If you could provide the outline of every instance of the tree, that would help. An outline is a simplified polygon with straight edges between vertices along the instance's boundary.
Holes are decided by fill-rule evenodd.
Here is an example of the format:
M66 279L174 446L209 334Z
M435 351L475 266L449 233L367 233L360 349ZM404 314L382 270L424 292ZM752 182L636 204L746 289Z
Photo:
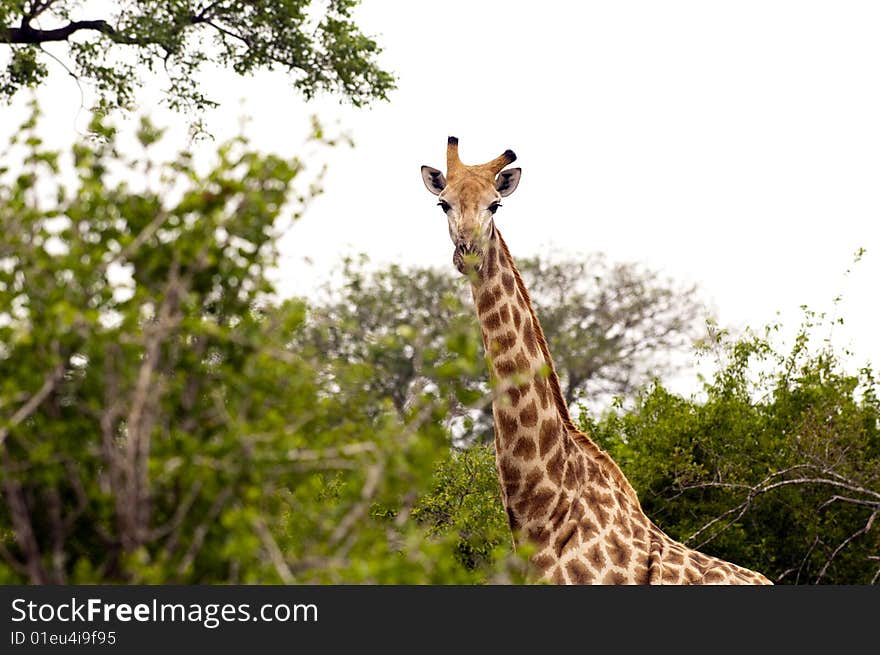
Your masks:
M285 71L295 88L309 98L322 91L336 92L358 106L376 99L384 99L394 85L393 77L378 66L375 59L381 51L375 41L361 33L351 18L358 0L330 0L322 12L308 0L260 0L249 2L218 0L131 1L106 3L103 15L91 15L92 5L81 0L0 0L0 43L9 46L12 55L0 79L0 97L10 99L19 89L39 86L48 74L48 65L55 56L43 48L44 44L64 43L69 60L64 65L73 77L93 85L102 110L132 109L137 89L144 85L138 71L164 72L167 77L166 101L172 108L189 113L194 121L214 102L201 92L197 75L206 62L216 62L243 76L262 70Z
M518 263L551 347L551 353L560 376L563 394L568 404L573 405L579 400L629 395L653 378L666 376L675 370L671 357L692 347L704 328L709 313L699 300L697 286L680 284L636 263L612 263L599 253L584 258L554 261L539 257L526 258Z
M523 258L518 264L546 334L568 404L613 394L628 394L655 375L671 372L670 354L679 351L695 339L703 309L693 287L683 287L635 264L611 264L597 254L581 260L550 261L542 257ZM376 391L393 398L398 411L404 409L411 394L432 385L436 378L457 367L461 372L455 393L467 398L466 406L488 393L487 370L481 362L482 350L469 351L463 346L479 342L479 331L467 282L455 273L419 267L405 269L395 265L370 272L365 259L345 261L342 268L342 286L327 289L323 300L311 306L303 342L326 354L325 366L329 371L337 362L358 363L371 367L378 372L373 382ZM451 398L453 425L462 442L492 439L492 420L490 404L468 412ZM449 351L448 343L457 344L457 350Z
M713 377L704 384L705 401L671 394L658 382L643 390L632 410L613 410L599 420L584 419L584 425L618 462L639 493L644 509L665 531L692 546L762 572L778 583L870 584L880 582L880 532L877 528L880 511L880 406L877 383L869 366L854 373L845 370L837 353L825 342L816 347L817 317L810 313L792 348L787 352L772 344L777 327L768 328L763 336L751 334L737 340L716 342L711 346L719 364Z
M322 352L296 346L308 308L301 299L277 300L265 271L276 263L276 238L301 208L297 190L307 170L303 161L253 153L243 137L219 147L215 164L201 172L185 152L170 162L153 162L149 152L162 133L145 121L137 134L145 152L129 158L117 152L114 129L98 118L91 129L103 138L80 142L72 148L73 171L61 166L67 160L42 145L34 118L24 127L5 161L21 156L22 165L0 171L0 228L7 235L0 244L0 583L262 583L285 582L468 583L518 575L518 564L509 547L489 548L492 534L470 540L480 557L460 557L464 519L442 523L417 517L438 503L429 501L436 463L447 460L449 435L442 422L456 370L437 378L437 387L414 396L404 412L371 384L377 372L365 365L338 363L329 379L321 368ZM498 513L497 487L481 487L486 511Z

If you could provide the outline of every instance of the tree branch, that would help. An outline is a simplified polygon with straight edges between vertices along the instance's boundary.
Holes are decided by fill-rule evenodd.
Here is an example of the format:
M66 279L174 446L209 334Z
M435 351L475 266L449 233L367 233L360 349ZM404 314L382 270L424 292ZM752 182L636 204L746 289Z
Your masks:
M2 459L2 475L0 479L14 530L16 540L25 559L24 566L27 572L30 584L46 584L50 580L42 562L42 555L31 521L31 516L21 484L8 473L9 463L8 451L0 450L0 459Z
M861 528L850 535L839 544L828 558L819 573L814 584L819 584L837 555L852 541L862 535L868 533L871 529L875 520L880 513L880 509L873 512L869 517L865 525Z
M743 486L747 491L746 498L738 505L731 508L707 523L687 538L684 543L692 543L701 534L719 522L730 516L735 515L726 525L695 547L701 548L711 541L733 523L741 518L748 510L756 497L778 488L793 485L821 485L843 489L878 499L878 501L858 499L837 495L823 504L822 508L833 502L838 501L877 508L880 500L880 493L851 481L825 468L807 464L799 464L771 474L753 487ZM805 469L817 471L819 475L829 477L813 477L805 476L779 480L777 479L794 471ZM710 482L684 486L683 490L700 488L723 487L729 488L736 486L719 482Z
M30 26L26 21L20 27L0 28L0 43L34 45L49 42L68 40L74 33L81 31L93 31L98 32L106 36L116 43L131 45L139 45L141 42L121 34L105 20L85 20L81 21L73 21L64 27L48 30L36 29Z
M65 369L64 362L60 363L51 371L47 375L43 384L37 392L13 414L6 426L0 427L0 446L2 446L10 431L33 414L53 390L58 382L61 378Z
M229 486L224 488L211 505L206 515L204 520L196 529L189 547L183 557L178 567L177 572L179 576L183 576L192 564L202 547L205 539L209 530L221 512L224 506L233 494L233 488Z
M251 522L264 547L275 569L279 576L285 584L293 584L295 580L293 575L285 560L284 556L272 535L267 525L262 517L257 517Z

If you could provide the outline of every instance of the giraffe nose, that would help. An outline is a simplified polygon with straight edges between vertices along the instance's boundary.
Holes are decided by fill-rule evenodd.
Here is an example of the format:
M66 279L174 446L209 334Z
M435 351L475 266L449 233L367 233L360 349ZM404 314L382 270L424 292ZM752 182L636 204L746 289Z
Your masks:
M460 256L473 255L478 253L477 249L472 243L461 241L456 245L456 253Z
M482 266L482 252L472 243L464 241L458 241L456 244L453 259L454 264L458 271L464 274L468 269L472 268L479 272Z

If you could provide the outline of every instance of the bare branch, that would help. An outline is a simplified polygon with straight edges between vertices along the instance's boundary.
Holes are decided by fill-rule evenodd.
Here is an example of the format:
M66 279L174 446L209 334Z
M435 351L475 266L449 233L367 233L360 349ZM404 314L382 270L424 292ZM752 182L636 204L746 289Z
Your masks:
M870 531L877 516L880 515L880 509L873 512L869 517L865 525L861 528L850 535L838 545L826 561L815 580L815 584L819 583L825 575L828 569L838 554L852 541Z
M336 459L342 456L349 457L367 453L375 453L377 449L373 442L358 442L336 447L319 450L305 449L292 449L287 452L287 460L299 462L320 461L328 459Z
M154 377L161 355L161 346L165 338L179 323L181 316L178 310L178 299L183 292L176 262L170 271L164 299L159 309L156 322L147 333L144 356L138 374L126 423L127 432L125 470L126 481L125 530L122 535L126 548L137 547L147 536L147 527L149 523L149 496L148 463L150 447L150 434L156 419L155 413L148 411L148 405L154 402L161 390L162 385L156 383Z
M31 416L52 392L65 371L65 367L62 361L51 371L46 376L43 384L37 392L15 412L6 425L0 428L0 446L2 446L6 438L11 430Z
M0 456L3 466L2 485L13 526L16 540L25 558L24 566L31 584L45 584L49 582L49 577L43 565L41 551L32 525L30 513L21 484L8 473L9 456L5 450L0 450Z
M51 544L52 584L65 584L65 555L64 546L66 534L62 517L62 502L56 486L51 486L45 495L46 505L46 512L51 528Z
M20 575L26 577L28 576L28 569L11 554L1 540L0 542L0 557L15 571Z
M292 573L285 560L284 556L281 551L262 517L254 518L252 523L256 532L264 546L275 569L279 576L285 584L293 584L295 581Z
M36 18L53 4L55 4L56 0L46 0L41 2L40 0L34 0L30 3L30 7L26 11L22 19L22 23L29 24L32 20Z
M215 499L208 511L203 521L196 529L189 547L181 561L178 567L178 574L182 577L190 566L191 566L202 546L210 528L231 496L233 491L232 487L225 487Z
M731 516L734 516L727 524L695 547L699 548L705 546L746 513L756 497L785 486L798 485L821 485L844 489L848 491L869 496L879 500L873 501L837 495L821 506L824 507L834 501L848 502L869 507L880 507L880 493L851 481L826 468L808 464L802 464L793 466L771 474L753 487L745 487L718 482L709 482L683 486L683 490L703 488L746 488L747 495L743 502L716 517L685 539L685 543L691 543L700 535L713 526ZM816 470L820 477L798 477L779 480L779 478L795 470Z
M194 503L205 481L200 478L195 481L183 501L179 503L173 516L165 525L152 530L149 536L150 540L156 540L170 534L169 543L166 545L166 549L173 550L172 544L176 541L176 534L171 534L177 531L189 511Z
M378 462L367 470L367 477L361 491L361 500L352 507L339 524L332 534L329 541L330 546L336 546L346 538L353 527L365 514L371 501L378 489L384 470L384 462Z

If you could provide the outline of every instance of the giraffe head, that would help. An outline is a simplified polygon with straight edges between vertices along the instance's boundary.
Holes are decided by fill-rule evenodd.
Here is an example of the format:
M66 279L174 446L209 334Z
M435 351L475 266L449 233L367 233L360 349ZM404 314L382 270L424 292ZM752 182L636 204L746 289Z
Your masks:
M494 235L494 214L499 207L501 198L510 195L517 187L521 174L521 168L502 169L517 159L512 150L507 150L500 156L484 164L470 166L462 163L458 154L458 138L449 136L447 148L447 169L445 177L440 170L427 166L421 166L422 178L429 191L439 197L439 205L447 217L450 236L454 245L453 263L461 273L480 272L487 245Z

